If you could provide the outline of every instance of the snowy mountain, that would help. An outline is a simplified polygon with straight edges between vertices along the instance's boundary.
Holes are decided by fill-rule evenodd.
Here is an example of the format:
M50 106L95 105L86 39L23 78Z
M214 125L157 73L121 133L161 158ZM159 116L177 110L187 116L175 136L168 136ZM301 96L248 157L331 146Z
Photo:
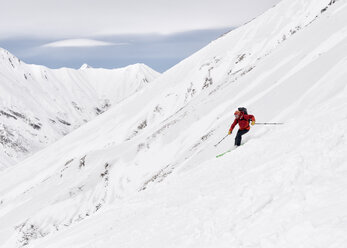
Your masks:
M347 246L347 197L345 176L347 172L347 89L345 81L347 73L347 2L324 0L285 0L251 22L225 35L163 74L146 88L114 106L103 114L17 165L0 173L0 245L7 248L18 247L45 248L168 247L343 247ZM216 143L226 135L238 106L246 106L259 122L280 121L286 124L278 126L255 125L243 140L244 145L217 159L216 155L232 147L234 134L215 148Z
M0 159L0 170L18 161L53 142L103 112L111 106L120 102L143 88L160 74L142 64L133 65L123 68L110 70L102 69L95 69L85 66L79 70L65 68L53 70L42 66L30 65L24 63L4 49L0 49Z
M83 64L80 68L81 69L88 69L93 68L91 66L87 64Z

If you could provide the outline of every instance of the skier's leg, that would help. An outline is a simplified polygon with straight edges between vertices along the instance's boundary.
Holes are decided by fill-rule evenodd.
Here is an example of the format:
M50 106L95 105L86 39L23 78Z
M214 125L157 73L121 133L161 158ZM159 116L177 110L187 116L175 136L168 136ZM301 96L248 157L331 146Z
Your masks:
M239 146L241 145L242 135L243 135L249 131L250 130L238 130L237 134L235 138L235 146Z
M235 146L240 146L241 142L241 138L242 140L241 135L241 130L238 130L237 134L235 138Z

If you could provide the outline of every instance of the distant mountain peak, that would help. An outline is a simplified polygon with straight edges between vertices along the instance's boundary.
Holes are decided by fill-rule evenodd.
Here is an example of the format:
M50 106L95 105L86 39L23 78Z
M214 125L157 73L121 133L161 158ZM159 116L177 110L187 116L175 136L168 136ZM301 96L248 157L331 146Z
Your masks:
M85 63L80 67L81 70L86 69L87 69L94 68L89 65Z
M115 69L95 69L86 63L81 66L79 70L69 68L51 69L43 66L26 64L5 49L0 48L0 166L0 170L12 165L70 132L108 109L111 105L115 105L145 87L147 83L152 81L160 75L151 68L143 69L144 65L138 65ZM125 68L134 68L129 70Z

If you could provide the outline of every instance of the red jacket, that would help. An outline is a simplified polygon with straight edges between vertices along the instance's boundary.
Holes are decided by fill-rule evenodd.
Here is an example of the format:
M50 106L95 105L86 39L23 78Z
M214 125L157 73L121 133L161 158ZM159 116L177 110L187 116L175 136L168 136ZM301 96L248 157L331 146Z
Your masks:
M241 114L241 116L239 118L235 119L231 126L229 130L229 132L232 132L237 123L239 124L239 129L242 130L250 130L249 120L254 121L255 121L255 119L253 115L247 115Z

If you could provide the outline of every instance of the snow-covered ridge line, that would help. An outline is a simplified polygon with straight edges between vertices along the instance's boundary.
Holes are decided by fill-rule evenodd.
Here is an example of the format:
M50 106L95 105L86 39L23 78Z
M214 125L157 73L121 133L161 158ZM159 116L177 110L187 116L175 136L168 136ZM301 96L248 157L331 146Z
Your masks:
M235 83L240 79L252 71L264 59L289 39L306 28L321 16L325 14L329 6L333 5L336 1L332 0L304 1L291 1L287 0L281 2L271 9L252 21L239 28L234 30L212 42L207 46L169 70L163 75L161 84L159 91L166 88L172 88L171 92L162 97L161 101L156 100L148 104L146 116L142 117L140 122L134 124L134 126L142 126L142 123L146 123L145 128L157 124L153 117L158 114L158 109L171 115L166 115L166 118L179 111L191 101L198 96L207 92L211 95L218 90L223 88L231 83ZM130 138L136 136L143 128L134 130L134 134L129 136ZM163 106L157 102L167 102L168 106ZM175 78L179 84L174 83L170 78ZM186 64L194 64L194 67L187 67ZM170 111L163 111L165 109L170 109Z
M149 85L160 74L143 64L138 64L116 69L96 69L92 68L75 70L70 68L50 69L43 66L26 64L4 49L0 48L0 160L0 170L18 161L51 143L107 110L110 106L115 105Z

